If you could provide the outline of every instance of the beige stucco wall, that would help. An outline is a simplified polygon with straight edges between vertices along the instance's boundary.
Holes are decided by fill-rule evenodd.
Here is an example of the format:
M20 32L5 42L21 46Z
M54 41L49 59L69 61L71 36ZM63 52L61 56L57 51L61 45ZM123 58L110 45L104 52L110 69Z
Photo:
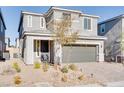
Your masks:
M19 48L11 47L7 47L6 50L9 51L10 57L10 59L13 59L14 58L14 54L17 54L19 58Z

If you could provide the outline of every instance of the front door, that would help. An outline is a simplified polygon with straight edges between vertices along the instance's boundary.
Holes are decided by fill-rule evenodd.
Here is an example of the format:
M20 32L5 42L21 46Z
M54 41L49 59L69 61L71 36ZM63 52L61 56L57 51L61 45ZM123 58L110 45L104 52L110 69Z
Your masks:
M47 40L34 40L34 56L35 58L33 59L37 60L41 60L43 63L45 61L49 62L50 60L50 51L49 42L51 41Z
M49 62L50 60L50 54L49 41L47 40L41 40L41 61L45 61Z

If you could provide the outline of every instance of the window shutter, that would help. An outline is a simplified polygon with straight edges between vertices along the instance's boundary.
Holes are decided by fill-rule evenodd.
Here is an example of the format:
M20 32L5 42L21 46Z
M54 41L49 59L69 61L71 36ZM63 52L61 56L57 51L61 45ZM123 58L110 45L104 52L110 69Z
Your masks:
M84 28L86 31L87 27L87 20L88 19L84 18Z

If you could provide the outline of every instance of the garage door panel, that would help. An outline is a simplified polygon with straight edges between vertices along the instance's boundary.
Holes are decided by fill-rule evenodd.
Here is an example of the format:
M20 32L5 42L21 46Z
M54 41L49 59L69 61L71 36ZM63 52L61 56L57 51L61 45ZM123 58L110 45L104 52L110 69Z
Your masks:
M63 59L62 57L63 61L64 62L93 62L94 61L95 63L96 59L96 46L64 46L63 49Z

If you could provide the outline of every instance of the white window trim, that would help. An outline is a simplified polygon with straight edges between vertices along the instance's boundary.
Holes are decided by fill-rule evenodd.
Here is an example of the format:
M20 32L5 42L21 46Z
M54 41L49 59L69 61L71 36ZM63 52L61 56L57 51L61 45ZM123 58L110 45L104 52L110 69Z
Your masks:
M29 15L27 17L27 25L28 27L32 27L32 17L33 16Z
M37 40L36 38L36 45L35 43L34 47L36 50L35 52L34 52L36 57L40 57L41 53L40 51L41 50L40 42L41 44L40 40ZM37 51L37 50L36 46L37 48L37 44L39 41L39 48L38 49L39 51ZM39 56L38 54L39 52Z
M44 28L44 18L43 17L40 17L40 28ZM42 21L41 20L42 20ZM43 23L42 23L43 22ZM43 24L43 25L42 24Z
M41 51L40 53L41 48L40 50L41 47L41 43L40 40L37 40L37 44L39 41L39 48L38 49L39 51L36 52L36 57L40 57L41 53L40 55ZM39 56L38 54L39 52Z
M84 19L87 18L85 19L90 19L91 21L91 29L85 29L84 30L88 31L92 31L92 18L86 17L84 17L83 20L83 28L84 28Z

